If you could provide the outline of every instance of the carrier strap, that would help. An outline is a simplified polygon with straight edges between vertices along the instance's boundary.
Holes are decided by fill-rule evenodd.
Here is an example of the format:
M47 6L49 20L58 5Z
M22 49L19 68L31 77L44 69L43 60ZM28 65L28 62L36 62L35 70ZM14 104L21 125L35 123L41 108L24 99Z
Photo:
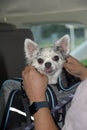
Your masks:
M29 109L29 101L26 95L26 94L23 89L22 84L21 82L21 88L22 92L21 90L22 95L21 93L22 100L26 114L27 116L26 115L27 119L27 123L29 123L26 125L30 125L31 123L31 115Z

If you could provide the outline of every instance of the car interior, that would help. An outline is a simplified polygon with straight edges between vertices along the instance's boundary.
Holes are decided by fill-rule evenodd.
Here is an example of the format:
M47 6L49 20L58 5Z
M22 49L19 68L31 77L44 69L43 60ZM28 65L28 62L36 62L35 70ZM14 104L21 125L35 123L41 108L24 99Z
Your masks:
M35 41L42 46L47 46L49 42L49 44L53 44L58 38L67 33L70 35L71 39L71 45L73 49L72 55L74 55L79 59L84 61L87 57L86 56L86 52L85 50L82 59L80 55L81 54L77 54L78 48L76 51L76 47L86 41L87 37L87 29L86 31L87 19L86 15L87 13L87 4L86 0L80 1L82 0L68 0L64 1L56 0L53 1L47 0L42 1L38 0L36 2L33 0L26 0L26 2L22 0L12 0L14 1L8 0L1 0L0 5L0 73L1 71L0 76L1 81L0 82L2 82L8 78L19 77L21 76L21 72L23 68L25 65L25 60L23 50L23 46L24 40L27 36L28 37L32 38L30 31L30 29L32 33ZM74 30L74 35L73 33ZM82 47L85 48L87 47Z
M24 41L27 37L39 44L40 47L47 47L52 45L60 38L66 34L68 34L70 37L71 46L71 50L70 54L76 58L83 64L87 67L87 1L85 0L52 0L35 0L5 0L1 0L0 3L0 89L5 80L16 78L21 78L22 71L26 65L25 59L24 48Z

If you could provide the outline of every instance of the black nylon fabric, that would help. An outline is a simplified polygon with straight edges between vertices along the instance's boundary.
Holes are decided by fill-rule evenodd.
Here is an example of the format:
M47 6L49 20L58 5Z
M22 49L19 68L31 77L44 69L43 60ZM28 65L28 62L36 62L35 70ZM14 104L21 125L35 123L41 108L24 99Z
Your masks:
M11 111L10 112L10 107L15 108L24 112L25 112L22 100L21 96L21 92L19 91L13 90L15 91L12 91L9 97L8 103L6 107L6 109L2 123L1 128L2 130L6 129L4 130L9 130L14 128L14 129L18 127L26 124L27 120L27 118L26 117L19 114L15 112Z
M58 81L56 85L57 85L58 90L62 89L62 90L66 91L71 89L69 88L73 89L74 87L73 86L75 85L75 88L79 83L80 85L81 79L70 74L63 68L62 72L58 78ZM61 88L61 86L62 86L62 87Z
M29 114L27 117L20 114L16 112L12 111L10 111L10 108L16 108L16 109L21 111L27 114L27 113L24 107L23 98L24 98L22 94L22 90L14 90L14 92L13 90L9 96L8 102L6 108L6 109L2 122L1 127L0 129L3 130L19 130L17 129L22 130L34 130L34 124L32 120L29 122L27 118L29 118ZM50 86L48 86L49 90L47 88L47 92L46 92L48 99L47 99L49 103L50 109L52 109L54 105L55 106L57 105L57 101L56 96L54 92ZM28 100L27 98L26 96L26 100ZM27 105L29 105L28 102ZM31 115L30 116L31 118Z

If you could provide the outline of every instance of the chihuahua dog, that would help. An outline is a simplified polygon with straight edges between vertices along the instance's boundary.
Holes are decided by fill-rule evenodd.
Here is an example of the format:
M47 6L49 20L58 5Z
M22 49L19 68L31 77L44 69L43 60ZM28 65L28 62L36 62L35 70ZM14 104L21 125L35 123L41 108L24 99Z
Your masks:
M53 46L48 47L44 48L40 48L37 43L36 43L30 39L25 39L24 46L25 56L27 60L27 64L32 64L38 71L47 75L48 77L48 84L56 84L57 82L58 76L61 72L63 67L64 62L65 62L68 55L69 55L70 49L70 40L69 35L64 35L64 36L55 42Z

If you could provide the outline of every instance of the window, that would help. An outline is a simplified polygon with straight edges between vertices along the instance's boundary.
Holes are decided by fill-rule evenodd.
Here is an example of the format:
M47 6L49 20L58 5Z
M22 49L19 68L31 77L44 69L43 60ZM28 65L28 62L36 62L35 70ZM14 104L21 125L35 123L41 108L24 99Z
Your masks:
M52 23L48 24L42 24L32 25L29 27L28 25L29 29L30 27L32 31L34 36L35 42L37 42L38 43L40 47L46 47L51 45L58 40L58 39L66 34L69 34L70 35L71 43L71 55L72 55L82 62L83 64L87 65L87 49L86 51L87 45L87 30L84 25L77 23Z

